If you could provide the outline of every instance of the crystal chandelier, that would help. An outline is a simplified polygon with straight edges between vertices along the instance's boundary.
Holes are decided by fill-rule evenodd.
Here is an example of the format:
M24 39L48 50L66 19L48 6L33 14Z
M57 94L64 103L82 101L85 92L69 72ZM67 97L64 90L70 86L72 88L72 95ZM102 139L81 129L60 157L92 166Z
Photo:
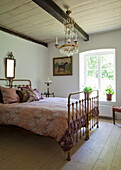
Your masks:
M60 53L67 56L72 56L74 54L78 53L77 37L77 33L75 32L74 25L74 21L70 16L71 13L73 13L69 10L66 11L66 12L68 15L68 17L64 24L65 38L65 43L63 45L59 46L58 43L58 38L56 35L56 42L55 47L59 49L60 49Z

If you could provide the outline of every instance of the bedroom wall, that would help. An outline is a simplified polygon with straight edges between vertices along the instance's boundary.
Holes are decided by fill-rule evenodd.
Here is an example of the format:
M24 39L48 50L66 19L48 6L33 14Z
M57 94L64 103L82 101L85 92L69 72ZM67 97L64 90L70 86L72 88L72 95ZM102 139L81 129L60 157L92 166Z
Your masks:
M90 50L98 49L111 48L115 48L116 50L116 87L117 91L116 96L117 96L116 100L117 100L115 103L111 102L104 102L100 103L101 106L108 105L108 106L117 105L121 105L121 44L121 30L115 30L117 31L112 31L104 33L101 33L96 35L92 35L90 36L90 40L87 42L85 42L80 39L78 39L79 41L79 52L82 52ZM56 42L51 42L53 43L49 43L49 77L52 79L53 83L51 87L51 91L54 91L56 96L65 97L67 97L70 92L79 90L79 55L74 55L73 58L73 75L71 76L53 76L53 62L52 58L56 57L60 57L62 55L58 52L60 51L54 47L55 43ZM105 108L106 113L105 114L103 109L102 113L103 111L102 115L111 116L112 116L112 113L109 113Z
M12 51L14 56L16 60L16 74L15 78L20 78L31 79L33 88L37 87L40 91L44 91L45 87L44 82L47 78L48 76L48 48L45 47L41 45L31 42L15 36L9 34L4 32L0 31L0 78L4 78L5 76L4 69L5 71L4 64L4 58L7 57L8 52L10 52Z

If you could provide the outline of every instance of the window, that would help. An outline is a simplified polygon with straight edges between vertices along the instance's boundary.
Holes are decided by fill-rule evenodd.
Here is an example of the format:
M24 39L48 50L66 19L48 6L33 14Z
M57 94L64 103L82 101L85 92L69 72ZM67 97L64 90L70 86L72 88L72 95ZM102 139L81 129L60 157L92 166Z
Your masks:
M85 86L90 86L94 89L99 89L100 93L100 100L103 100L104 102L105 98L104 91L108 85L111 85L113 88L115 92L115 94L113 97L113 101L115 101L116 95L115 75L115 49L103 49L99 50L96 50L80 53L79 60L79 66L80 70L79 79L80 84L79 85L81 91Z

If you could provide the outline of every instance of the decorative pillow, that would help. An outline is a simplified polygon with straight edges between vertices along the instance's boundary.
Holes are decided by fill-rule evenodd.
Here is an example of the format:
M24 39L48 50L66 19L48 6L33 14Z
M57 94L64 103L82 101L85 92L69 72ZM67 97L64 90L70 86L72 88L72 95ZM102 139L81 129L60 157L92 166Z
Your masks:
M3 103L3 100L1 90L1 86L0 88L0 103Z
M29 89L31 88L27 85L28 86L21 87L21 89Z
M20 102L20 98L19 97L16 93L16 89L9 88L1 87L1 90L3 102L5 104L15 103L16 102Z
M23 90L16 90L16 92L20 98L20 102L27 102L27 101L29 98L29 93L25 90L21 89Z
M38 90L37 90L35 87L34 92L37 96L39 100L42 99L43 99L43 98Z
M20 98L20 102L28 102L35 101L39 100L37 96L34 92L34 89L33 91L30 87L30 89L26 89L18 90L16 91Z

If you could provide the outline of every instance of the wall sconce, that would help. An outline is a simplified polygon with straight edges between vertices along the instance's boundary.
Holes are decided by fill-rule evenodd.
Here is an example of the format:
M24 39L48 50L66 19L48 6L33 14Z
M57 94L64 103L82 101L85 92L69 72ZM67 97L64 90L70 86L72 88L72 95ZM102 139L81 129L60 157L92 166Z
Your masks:
M12 81L15 77L15 70L16 60L15 60L12 52L9 53L7 58L5 58L5 76L9 81L9 87L12 87Z

